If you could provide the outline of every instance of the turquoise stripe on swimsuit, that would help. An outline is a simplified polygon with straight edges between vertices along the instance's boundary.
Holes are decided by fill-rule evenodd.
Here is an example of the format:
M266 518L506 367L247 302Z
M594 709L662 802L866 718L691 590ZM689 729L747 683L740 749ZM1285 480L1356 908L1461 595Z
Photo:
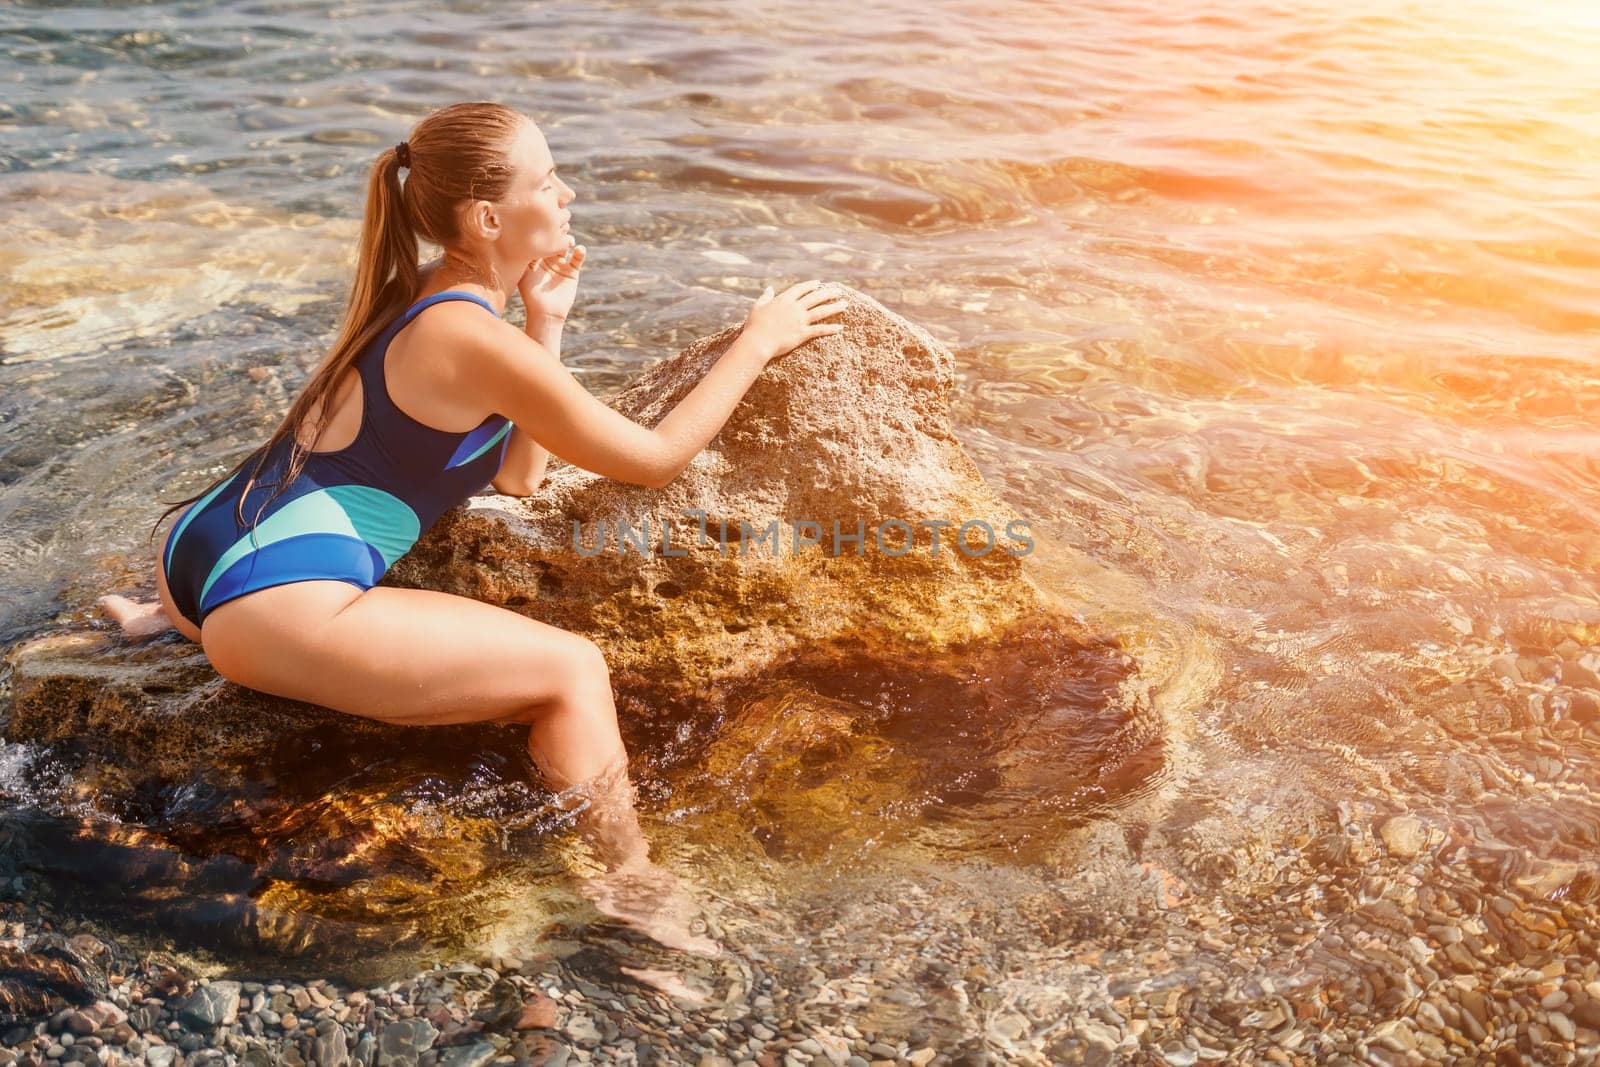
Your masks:
M255 462L195 502L177 521L167 539L163 557L171 594L183 614L198 626L217 606L256 590L296 581L333 579L369 589L443 513L490 485L504 456L513 424L496 414L466 432L450 432L428 426L402 411L391 399L384 374L385 359L391 340L425 308L449 300L469 300L495 313L492 305L476 294L450 290L419 300L380 333L356 361L363 392L362 425L347 449L309 454L299 478L261 513L253 530L235 520L235 504ZM272 493L289 457L287 438L269 451L260 477L244 501L244 517L250 521Z

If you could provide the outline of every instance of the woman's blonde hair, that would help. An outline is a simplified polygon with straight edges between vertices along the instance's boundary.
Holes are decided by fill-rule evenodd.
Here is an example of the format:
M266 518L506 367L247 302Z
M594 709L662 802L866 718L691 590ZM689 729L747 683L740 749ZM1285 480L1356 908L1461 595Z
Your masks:
M461 102L430 113L417 123L406 141L409 174L401 184L401 145L381 152L369 175L356 271L337 339L267 442L194 496L170 504L152 527L150 538L172 511L196 501L255 459L256 465L236 504L236 522L244 525L243 500L253 487L269 452L286 437L293 437L287 470L250 522L252 530L262 511L297 478L329 415L325 405L342 373L353 365L372 340L414 301L420 288L419 236L442 246L460 239L460 208L474 200L498 200L507 193L513 174L507 153L525 119L518 111L496 102ZM312 410L318 413L315 423L307 425Z

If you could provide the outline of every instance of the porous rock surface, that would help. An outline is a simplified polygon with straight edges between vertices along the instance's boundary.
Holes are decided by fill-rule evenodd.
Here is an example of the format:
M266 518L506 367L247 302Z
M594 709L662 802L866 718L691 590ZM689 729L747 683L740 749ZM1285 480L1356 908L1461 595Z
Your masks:
M946 345L858 290L837 286L850 303L835 319L847 329L812 341L769 364L715 438L672 483L658 489L609 480L553 458L545 482L528 498L481 495L440 519L384 581L467 595L590 637L604 648L615 681L638 675L666 696L688 699L839 642L894 660L980 641L1060 615L1025 570L1033 528L996 495L964 452L949 423L955 361ZM742 326L730 326L653 365L608 403L642 425L654 426L684 397L739 336ZM956 543L961 523L987 523L967 528L965 550Z

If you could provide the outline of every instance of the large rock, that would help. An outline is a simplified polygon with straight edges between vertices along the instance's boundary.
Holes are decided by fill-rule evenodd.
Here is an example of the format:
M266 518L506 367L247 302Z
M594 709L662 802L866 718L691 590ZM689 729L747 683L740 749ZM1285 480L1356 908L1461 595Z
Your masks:
M1137 678L1116 641L1092 637L1031 578L1019 517L985 485L948 423L954 359L937 339L851 290L843 332L805 345L770 365L714 440L673 483L661 491L609 481L559 462L533 498L477 497L444 518L384 580L466 594L589 636L606 648L627 742L645 776L668 780L678 810L703 814L675 830L697 835L730 863L752 848L770 857L818 857L851 842L924 839L911 812L935 805L938 845L968 851L1052 840L1044 821L1070 817L1080 795L1103 804L1160 770L1162 756L1134 760L1135 774L1106 778L1095 739L1115 738L1125 754L1173 736L1119 693ZM0 808L0 844L12 867L37 873L58 895L232 952L304 957L306 966L371 974L395 954L495 921L496 901L475 892L503 862L526 862L554 824L531 789L525 727L485 725L417 732L241 689L218 679L197 647L172 634L144 644L71 629L41 636L12 649L4 739L49 747L25 774L38 805ZM728 328L651 367L610 403L648 426L662 418L738 335ZM651 550L616 553L618 522L650 531ZM760 532L776 521L782 542L740 547L741 523ZM972 528L964 551L956 528L972 520L989 524L993 547ZM821 542L794 548L794 524L806 519ZM864 541L834 549L833 522ZM714 536L698 543L696 509ZM592 552L603 520L607 551Z
M641 678L662 698L704 702L709 692L840 642L865 646L885 661L900 661L1039 625L1055 612L1026 569L1035 531L988 487L952 432L949 414L955 362L947 346L869 297L841 285L849 300L842 333L818 339L769 364L719 433L679 477L662 490L621 483L554 460L546 481L530 498L478 496L440 521L391 572L386 582L454 592L508 607L598 641L620 685ZM656 364L608 403L637 422L654 426L686 395L741 333L731 326Z

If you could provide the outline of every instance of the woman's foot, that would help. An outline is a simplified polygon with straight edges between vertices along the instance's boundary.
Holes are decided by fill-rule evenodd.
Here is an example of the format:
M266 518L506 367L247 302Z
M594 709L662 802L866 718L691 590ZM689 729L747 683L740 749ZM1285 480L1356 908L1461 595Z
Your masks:
M97 604L105 614L117 622L125 636L134 637L148 636L174 628L159 600L146 603L137 602L116 593L100 597Z
M671 971L655 968L638 968L621 966L619 970L641 983L658 991L691 1007L705 1007L709 1002L709 998L703 993L687 984L681 975Z
M629 776L626 752L620 752L604 771L589 780L563 787L554 798L555 807L575 814L575 826L606 872L580 881L580 892L598 911L648 936L666 947L715 958L723 951L715 941L691 931L691 916L698 910L673 874L651 862L635 804L635 788ZM560 781L547 768L540 766L548 784Z
M698 909L672 873L648 861L631 863L581 881L579 887L581 893L601 913L643 933L665 947L711 958L721 957L722 948L714 939L693 932L693 916Z

